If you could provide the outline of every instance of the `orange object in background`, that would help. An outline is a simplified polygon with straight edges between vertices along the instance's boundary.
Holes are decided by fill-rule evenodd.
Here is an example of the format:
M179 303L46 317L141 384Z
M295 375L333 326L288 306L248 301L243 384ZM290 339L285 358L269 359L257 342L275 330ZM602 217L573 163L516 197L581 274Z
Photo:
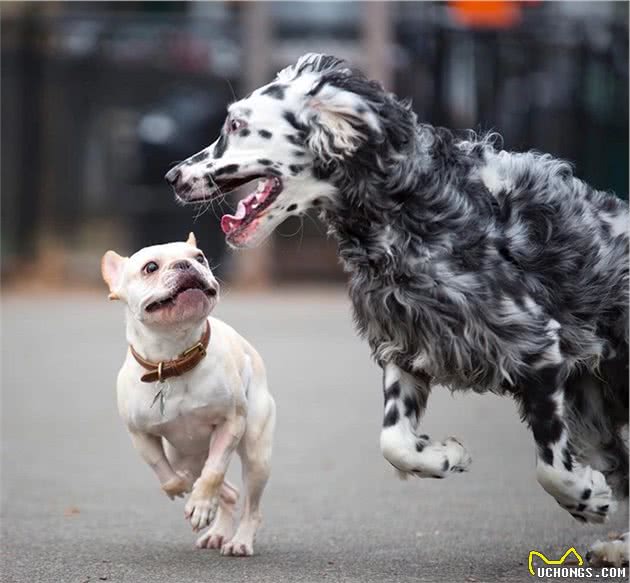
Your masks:
M480 1L453 0L448 3L454 19L460 25L476 28L509 28L519 23L521 18L522 2L507 1Z

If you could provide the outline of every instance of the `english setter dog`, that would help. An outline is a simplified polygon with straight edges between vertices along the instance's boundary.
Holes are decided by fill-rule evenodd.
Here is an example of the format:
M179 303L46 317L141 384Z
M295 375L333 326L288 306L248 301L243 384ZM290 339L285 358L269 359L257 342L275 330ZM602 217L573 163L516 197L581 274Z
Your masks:
M289 216L317 207L338 245L341 260L350 278L349 289L358 330L367 338L384 375L384 418L380 442L383 455L401 474L437 479L466 470L471 460L464 446L454 438L435 440L422 432L420 423L433 384L515 397L537 443L536 475L540 485L580 522L600 523L606 520L616 500L628 497L628 207L618 197L592 188L574 176L570 165L547 154L498 152L491 137L457 139L450 131L420 123L409 105L333 56L307 54L278 74L276 80L230 106L224 127L216 142L170 170L165 176L182 202L208 202L251 182L258 187L239 203L235 214L223 216L221 225L232 247L256 246ZM626 543L622 548L618 562L628 558Z

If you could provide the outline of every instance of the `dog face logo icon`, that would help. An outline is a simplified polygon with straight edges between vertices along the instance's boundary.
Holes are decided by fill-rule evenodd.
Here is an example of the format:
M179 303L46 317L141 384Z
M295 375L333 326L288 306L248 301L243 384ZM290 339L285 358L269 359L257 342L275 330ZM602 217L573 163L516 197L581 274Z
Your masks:
M529 571L532 576L535 576L535 572L533 566L533 560L534 556L540 557L545 564L550 565L562 565L572 553L577 560L578 566L582 566L584 562L581 556L573 546L564 553L560 559L556 560L549 560L546 556L539 552L534 550L530 551L529 555L528 564Z

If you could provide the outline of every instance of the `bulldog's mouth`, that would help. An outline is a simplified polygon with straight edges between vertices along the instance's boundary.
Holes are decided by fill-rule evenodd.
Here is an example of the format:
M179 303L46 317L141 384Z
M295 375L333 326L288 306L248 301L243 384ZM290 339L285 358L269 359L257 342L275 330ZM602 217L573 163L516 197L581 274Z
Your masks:
M153 302L147 305L145 309L148 312L154 312L174 304L180 295L191 290L197 290L203 292L207 297L212 298L217 295L217 290L213 287L208 286L206 282L196 277L189 277L180 282L172 293L168 296L162 299Z
M277 198L284 188L282 182L279 177L272 176L270 177L256 177L258 180L257 189L240 201L234 215L227 214L222 217L221 222L221 227L225 235L229 238L236 236L243 231L254 221L263 215L265 211ZM252 181L252 177L240 183L239 186L246 184ZM223 190L224 186L219 186Z

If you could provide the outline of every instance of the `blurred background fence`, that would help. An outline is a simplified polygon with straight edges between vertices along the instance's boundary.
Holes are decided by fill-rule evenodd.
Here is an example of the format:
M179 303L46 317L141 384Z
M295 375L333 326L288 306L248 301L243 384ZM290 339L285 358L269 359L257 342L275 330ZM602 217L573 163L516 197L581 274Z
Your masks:
M315 220L289 221L259 254L226 253L217 217L210 212L196 218L193 209L178 207L162 178L169 166L212 142L221 127L227 103L270 79L274 73L306 51L326 52L348 58L401 96L410 96L420 119L439 126L499 131L508 150L538 149L572 161L580 178L626 198L628 190L628 2L503 2L483 2L3 2L1 14L2 126L2 273L4 284L23 280L91 285L99 280L99 256L110 246L122 251L180 238L193 227L223 277L268 284L290 281L340 281L334 247ZM239 269L238 262L250 262L249 269Z

